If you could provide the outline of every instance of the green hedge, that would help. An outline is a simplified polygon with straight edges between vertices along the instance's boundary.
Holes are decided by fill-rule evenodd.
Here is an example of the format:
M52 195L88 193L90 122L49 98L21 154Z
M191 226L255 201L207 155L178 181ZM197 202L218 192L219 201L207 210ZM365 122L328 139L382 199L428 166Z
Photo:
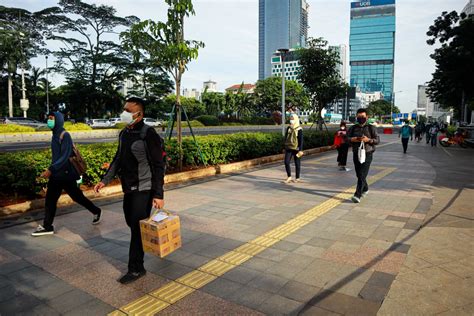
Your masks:
M88 131L92 130L92 127L84 123L79 123L65 122L64 124L64 128L68 131Z
M216 116L210 115L203 115L195 118L195 120L199 121L200 122L206 126L218 126L220 125L220 121L219 120Z
M8 133L27 132L35 132L35 129L32 127L19 125L13 124L0 124L0 133Z
M281 153L284 148L281 133L239 133L235 134L200 136L196 137L202 152L205 163L209 165L221 164L251 159ZM38 193L47 182L37 178L49 165L51 158L50 149L40 151L34 151L7 153L0 154L0 192L7 196L18 195L31 197ZM103 144L79 145L79 149L88 165L88 170L83 180L85 185L92 185L98 182L105 172L108 163L112 161L117 147L117 143L107 143ZM184 166L195 166L202 165L196 146L190 137L183 137ZM304 136L305 148L314 148L331 144L333 136L315 132L305 132ZM176 139L174 138L164 144L168 155L169 171L175 172L178 160L178 151Z

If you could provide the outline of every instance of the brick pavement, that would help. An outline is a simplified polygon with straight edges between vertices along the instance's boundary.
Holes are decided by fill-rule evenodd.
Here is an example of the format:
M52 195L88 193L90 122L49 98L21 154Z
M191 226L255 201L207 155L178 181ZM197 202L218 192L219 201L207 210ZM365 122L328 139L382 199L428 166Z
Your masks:
M388 168L397 169L374 183L367 198L360 204L344 201L299 229L163 310L162 314L188 315L203 314L241 315L266 314L293 314L322 315L343 314L370 315L379 312L386 315L423 314L454 311L472 313L472 231L472 212L466 211L472 203L472 195L462 189L453 204L456 211L447 219L441 216L419 231L420 226L438 213L459 191L445 186L450 174L441 174L428 161L435 159L447 164L442 149L432 151L421 144L409 147L409 155L403 155L399 144L392 144L376 151L371 177ZM146 255L147 276L127 287L115 281L126 270L129 232L124 222L119 201L105 206L105 220L97 227L90 225L91 218L87 212L76 212L57 217L55 224L58 233L52 237L32 238L28 235L37 223L29 223L0 230L0 314L65 315L74 314L101 315L110 313L168 284L307 211L328 201L336 200L337 195L355 183L354 172L340 172L334 165L334 153L306 158L303 163L303 183L286 185L280 182L285 177L283 165L275 165L230 176L224 176L167 191L167 208L179 211L182 221L183 247L163 260ZM393 136L383 136L383 141L394 141ZM432 297L441 297L434 305ZM426 303L414 308L424 298ZM472 151L465 153L472 160ZM472 165L465 167L472 173Z

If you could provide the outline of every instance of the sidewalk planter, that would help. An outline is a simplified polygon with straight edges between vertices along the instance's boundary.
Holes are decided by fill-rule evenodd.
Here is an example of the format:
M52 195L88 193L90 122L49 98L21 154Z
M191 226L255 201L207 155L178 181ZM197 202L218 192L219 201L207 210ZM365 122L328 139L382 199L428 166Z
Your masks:
M209 167L185 172L168 174L165 178L165 184L175 183L232 172L264 164L283 160L282 136L278 133L242 133L213 136L198 136L197 140L202 151L206 163ZM49 149L41 151L0 154L0 192L6 195L20 194L24 196L33 196L42 190L46 185L46 181L37 178L49 165L51 157ZM84 179L84 185L91 186L99 181L105 172L107 163L112 161L116 151L116 142L107 144L79 145L80 150L89 167ZM183 138L184 165L193 166L203 166L194 142L189 138ZM332 135L315 132L305 132L305 147L320 147L331 143ZM26 202L15 205L0 208L0 215L10 214L44 207L44 202ZM170 168L174 168L177 163L178 153L176 139L166 142L166 148L168 155ZM106 195L112 195L121 193L121 186L105 187L102 194ZM331 147L324 147L304 151L307 155L331 149ZM62 196L59 202L60 206L72 203L68 196ZM86 191L85 195L91 198L97 197L92 191Z

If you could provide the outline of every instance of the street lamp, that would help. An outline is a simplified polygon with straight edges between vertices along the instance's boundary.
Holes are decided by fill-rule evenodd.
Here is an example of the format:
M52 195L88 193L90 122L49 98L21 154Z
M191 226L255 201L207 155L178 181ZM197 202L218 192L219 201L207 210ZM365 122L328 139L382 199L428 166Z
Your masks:
M395 95L398 93L404 92L402 91L396 91L398 92L394 92L393 91L392 96L391 108L390 121L393 126L393 110L395 99Z
M284 137L285 133L285 128L286 112L286 108L285 93L286 95L285 86L285 69L284 58L289 51L289 49L283 48L277 50L279 53L281 58L282 76L282 134Z
M47 55L45 56L46 62L46 100L47 116L49 113L49 81L48 76L49 72L48 65L48 57Z

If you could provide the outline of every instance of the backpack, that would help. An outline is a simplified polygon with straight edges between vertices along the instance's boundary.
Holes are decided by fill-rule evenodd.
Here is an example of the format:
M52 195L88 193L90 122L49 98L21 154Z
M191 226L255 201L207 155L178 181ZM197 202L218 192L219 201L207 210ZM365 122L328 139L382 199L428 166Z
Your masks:
M151 161L151 157L147 144L145 140L147 133L148 129L152 127L144 123L144 125L140 131L140 138L143 142L144 144L147 157L150 167L151 168L152 168ZM161 148L162 152L162 156L164 164L165 174L168 165L167 154L165 150L165 142L163 138L157 133L157 134L160 139Z
M72 149L72 153L70 157L69 156L69 161L79 176L82 176L87 170L87 165L85 161L74 143L73 142ZM67 131L63 131L60 135L60 143L61 143L66 132Z
M298 132L294 129L290 127L288 127L285 142L285 149L292 150L297 150L298 148Z

